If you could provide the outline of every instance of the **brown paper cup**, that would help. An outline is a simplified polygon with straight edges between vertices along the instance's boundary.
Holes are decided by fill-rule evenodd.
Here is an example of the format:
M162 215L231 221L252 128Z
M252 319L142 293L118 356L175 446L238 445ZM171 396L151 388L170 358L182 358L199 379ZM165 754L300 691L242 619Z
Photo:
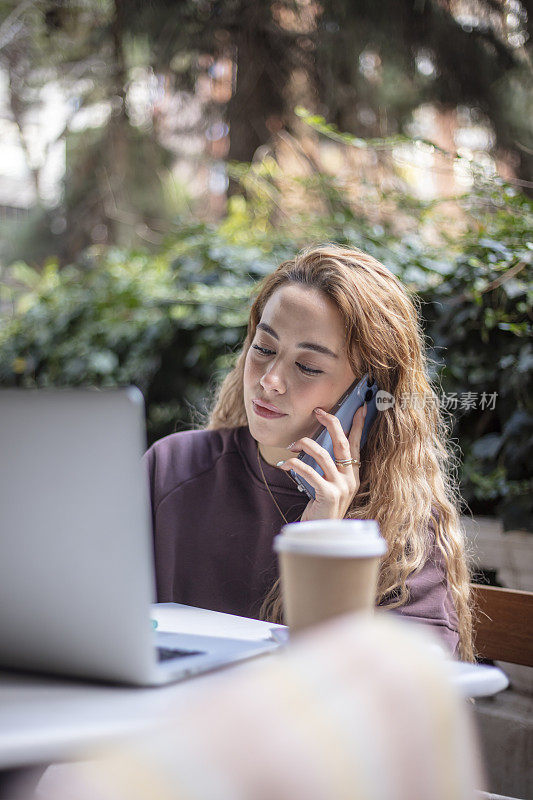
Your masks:
M278 554L285 622L292 631L303 629L338 615L355 611L372 613L375 602L379 562L388 547L379 532L379 525L373 520L318 520L286 525L275 539L274 546Z

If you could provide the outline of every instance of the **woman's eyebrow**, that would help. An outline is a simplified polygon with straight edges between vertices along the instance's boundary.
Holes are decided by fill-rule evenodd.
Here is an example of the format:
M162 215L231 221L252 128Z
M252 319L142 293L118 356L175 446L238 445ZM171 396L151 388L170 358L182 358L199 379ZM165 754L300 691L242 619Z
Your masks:
M309 342L302 342L295 346L301 349L308 349L337 359L338 355L328 348L320 344ZM272 327L265 323L259 322L256 327L263 330L279 341L279 337Z

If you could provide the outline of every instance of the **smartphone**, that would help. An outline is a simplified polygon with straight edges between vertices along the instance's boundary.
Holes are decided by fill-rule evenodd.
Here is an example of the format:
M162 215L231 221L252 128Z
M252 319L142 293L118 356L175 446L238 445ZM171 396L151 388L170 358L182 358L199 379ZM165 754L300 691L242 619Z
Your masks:
M366 402L367 410L360 442L360 450L364 446L370 429L377 415L376 398L378 387L374 379L367 374L361 380L355 381L341 397L330 412L340 420L343 431L347 436L351 428L356 411ZM329 432L321 424L318 431L312 438L319 444L325 448L334 460L333 445ZM315 499L315 489L301 476L291 469L289 473L297 483L300 491L305 492L310 499ZM315 469L323 477L323 471L312 456L303 452L298 456L299 460Z

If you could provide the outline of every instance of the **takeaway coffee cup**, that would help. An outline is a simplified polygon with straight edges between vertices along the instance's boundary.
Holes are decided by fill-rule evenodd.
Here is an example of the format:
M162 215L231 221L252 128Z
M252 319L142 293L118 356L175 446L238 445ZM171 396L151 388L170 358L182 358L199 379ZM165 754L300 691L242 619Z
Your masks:
M285 622L293 632L305 628L337 615L355 611L372 612L375 602L379 561L388 548L380 533L378 523L373 520L344 520L315 520L285 525L274 541L274 548L278 555Z

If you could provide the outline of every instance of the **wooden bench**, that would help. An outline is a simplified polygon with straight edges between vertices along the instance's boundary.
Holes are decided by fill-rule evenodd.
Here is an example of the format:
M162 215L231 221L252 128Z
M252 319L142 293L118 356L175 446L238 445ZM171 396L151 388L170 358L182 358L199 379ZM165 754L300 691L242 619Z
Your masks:
M496 660L526 666L533 667L533 592L529 592L472 584L471 587L474 606L474 645L477 657L492 660ZM481 791L478 795L479 800L515 800L515 798Z
M533 666L533 592L529 592L472 584L473 601L475 605L474 644L478 658L503 661L526 666Z

